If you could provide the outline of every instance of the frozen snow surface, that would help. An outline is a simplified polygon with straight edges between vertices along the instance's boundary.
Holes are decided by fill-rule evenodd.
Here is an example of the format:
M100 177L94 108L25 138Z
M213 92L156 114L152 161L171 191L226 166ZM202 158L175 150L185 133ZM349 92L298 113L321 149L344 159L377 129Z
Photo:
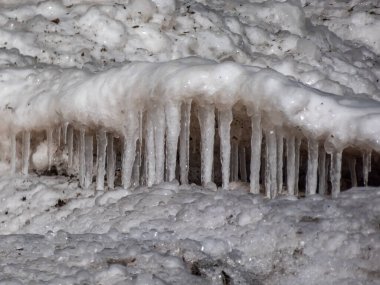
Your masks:
M19 177L3 178L0 182L1 188L0 235L0 284L353 284L380 284L380 190L375 188L357 188L343 192L337 200L315 195L300 200L284 197L272 200L240 190L232 191L211 191L195 185L179 186L177 182L159 184L152 188L141 187L131 192L122 189L106 192L78 189L77 182L68 181L66 177L40 177L32 175L27 178Z
M311 1L303 0L273 1L248 0L242 1L108 0L0 0L0 284L323 284L380 284L380 190L376 188L356 188L340 193L340 181L350 176L349 186L368 185L369 171L378 169L380 142L380 1ZM189 169L196 156L201 167L198 177L205 187L187 183L195 180ZM301 174L304 182L306 189L298 189ZM64 176L50 176L57 168ZM219 175L219 187L211 181ZM298 200L299 190L307 196Z

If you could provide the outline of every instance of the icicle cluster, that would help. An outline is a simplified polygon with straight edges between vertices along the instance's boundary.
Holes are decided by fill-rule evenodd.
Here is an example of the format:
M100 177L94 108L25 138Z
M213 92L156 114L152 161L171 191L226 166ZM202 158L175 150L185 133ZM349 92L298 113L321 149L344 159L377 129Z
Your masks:
M180 62L157 65L146 63L138 68L133 65L118 72L113 69L104 75L82 79L84 83L71 85L58 94L55 102L57 117L52 116L52 123L41 135L41 128L26 127L8 128L10 173L19 172L25 175L35 167L30 165L30 159L39 144L46 142L47 171L51 171L53 166L77 176L81 187L86 188L95 185L96 190L112 189L119 185L127 189L141 185L149 186L176 179L183 184L198 182L206 186L213 182L224 189L230 189L230 182L239 181L250 184L250 192L272 198L284 193L297 196L302 192L306 195L331 193L334 198L341 192L342 163L347 161L352 186L358 186L358 177L356 172L358 155L353 151L343 154L350 136L335 137L327 132L332 126L323 127L317 124L297 124L307 115L311 116L318 111L306 113L304 106L313 106L324 100L333 102L332 98L313 93L309 90L302 95L298 94L275 97L279 89L251 82L252 77L256 82L269 74L259 72L253 73L231 63L218 65L214 64L194 67ZM371 167L371 147L366 147L362 152L362 182L367 186ZM139 80L144 72L151 72L152 76L161 73L168 79L167 86L161 80L153 85L143 86ZM89 106L100 107L101 100L107 100L106 107L97 114ZM92 98L87 90L91 84L97 85L92 91L97 90ZM284 86L284 78L272 75L280 86ZM169 96L170 92L182 92L178 86L182 86L184 95ZM289 107L282 97L298 102ZM260 85L263 95L258 93L248 94ZM125 85L130 89L125 89L119 78L125 78ZM290 91L305 90L295 85ZM133 71L141 72L133 78ZM71 99L75 107L67 105ZM141 96L134 95L133 92L141 92ZM309 95L314 99L305 102ZM129 102L122 108L122 102ZM173 70L182 75L174 75ZM351 122L355 119L344 119Z

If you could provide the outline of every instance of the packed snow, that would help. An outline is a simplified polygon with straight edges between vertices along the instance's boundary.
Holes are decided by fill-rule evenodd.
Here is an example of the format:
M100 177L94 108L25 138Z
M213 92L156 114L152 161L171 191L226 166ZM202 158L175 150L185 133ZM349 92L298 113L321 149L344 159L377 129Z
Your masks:
M282 1L156 0L0 0L0 284L369 284L380 284L380 193L379 186L380 114L380 9L379 1L317 1L295 0Z

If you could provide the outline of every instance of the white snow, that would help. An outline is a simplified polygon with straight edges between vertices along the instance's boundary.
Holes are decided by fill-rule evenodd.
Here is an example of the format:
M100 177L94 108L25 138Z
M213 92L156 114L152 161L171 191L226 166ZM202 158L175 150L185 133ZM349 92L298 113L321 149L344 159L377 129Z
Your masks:
M380 139L380 17L380 4L373 1L242 0L238 1L201 0L0 0L0 284L380 284L380 189L371 186L378 182Z

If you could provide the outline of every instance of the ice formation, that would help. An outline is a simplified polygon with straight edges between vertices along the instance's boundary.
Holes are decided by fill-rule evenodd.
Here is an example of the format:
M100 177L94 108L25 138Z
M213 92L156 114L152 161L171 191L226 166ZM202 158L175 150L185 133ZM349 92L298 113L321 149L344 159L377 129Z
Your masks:
M142 184L150 186L175 179L188 184L191 167L200 169L200 177L196 178L204 185L215 182L227 190L230 181L240 180L246 182L250 176L251 192L259 194L260 182L260 168L265 167L263 180L266 196L272 198L283 192L283 184L290 195L297 194L296 188L299 172L300 143L304 144L303 148L307 153L306 195L316 194L319 185L319 193L326 193L326 152L331 159L330 168L331 192L334 197L340 192L340 186L343 152L345 148L353 149L346 154L348 158L355 159L355 150L363 150L363 180L367 184L372 150L380 150L379 103L375 100L339 96L313 89L271 70L248 67L232 62L217 63L199 58L189 58L161 63L136 62L95 74L75 69L36 69L18 68L2 70L1 93L1 132L9 138L9 150L10 172L15 172L17 164L24 175L34 168L29 158L38 145L47 140L48 169L59 163L68 173L77 174L81 187L88 188L96 176L96 189L101 190L105 188L105 175L108 188L113 189L116 182L127 188ZM191 143L200 148L200 166L188 155ZM22 149L20 163L17 156L18 143ZM221 173L221 178L215 179L215 172ZM9 152L3 145L2 152ZM287 173L284 185L283 173ZM220 158L221 164L213 163ZM247 160L246 150L249 155L249 164Z
M273 198L282 193L297 195L301 192L307 195L330 193L336 197L341 190L341 179L345 180L344 189L360 184L367 185L371 168L371 152L379 151L379 68L375 58L379 48L377 35L370 36L373 42L364 41L360 36L351 36L355 43L346 42L322 27L313 13L321 12L332 17L335 12L327 7L302 1L256 1L244 3L209 1L191 1L187 3L157 0L131 1L116 3L103 2L92 5L86 2L68 1L31 1L26 12L22 1L4 2L0 20L0 33L2 40L0 82L0 135L9 140L1 144L2 161L9 165L7 173L38 171L57 169L77 176L81 187L90 187L95 180L97 190L112 189L119 185L125 188L157 184L175 179L184 184L192 182L229 189L230 182L239 181L250 183L250 191ZM363 21L363 9L350 2L352 27L376 27L377 21ZM343 37L344 25L336 20L330 28ZM46 165L37 162L46 144ZM376 9L368 3L367 9Z

